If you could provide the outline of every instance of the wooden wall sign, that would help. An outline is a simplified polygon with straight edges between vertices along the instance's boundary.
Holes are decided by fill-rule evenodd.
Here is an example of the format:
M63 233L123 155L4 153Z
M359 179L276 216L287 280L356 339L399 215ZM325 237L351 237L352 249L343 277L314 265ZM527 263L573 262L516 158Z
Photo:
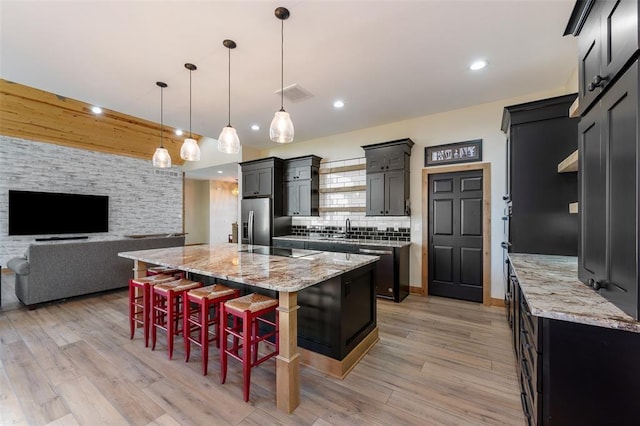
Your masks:
M425 156L424 167L438 165L482 161L482 139L478 139L441 145L425 147Z

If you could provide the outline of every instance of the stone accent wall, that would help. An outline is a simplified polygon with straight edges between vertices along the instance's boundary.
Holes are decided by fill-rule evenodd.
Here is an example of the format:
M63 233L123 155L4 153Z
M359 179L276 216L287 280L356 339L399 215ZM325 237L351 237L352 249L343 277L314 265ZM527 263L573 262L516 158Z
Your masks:
M0 261L4 268L10 258L23 255L30 243L34 242L36 236L8 236L8 189L19 190L104 195L109 196L109 233L87 234L91 240L120 238L126 235L182 232L183 191L182 172L179 167L168 169L154 169L149 161L9 137L0 136ZM34 214L46 214L46 206L41 211Z
M357 237L365 239L384 239L400 241L410 241L411 216L366 217L364 211L366 204L366 190L322 193L324 188L344 188L352 186L366 186L366 169L329 173L322 173L323 170L334 169L342 167L365 165L367 160L363 157L352 159L320 163L320 209L327 208L341 208L339 212L321 212L319 216L302 217L296 216L292 218L292 230L295 235L306 235L313 234L326 235L344 232L347 217L350 220L352 231L358 232ZM354 210L348 210L351 206Z

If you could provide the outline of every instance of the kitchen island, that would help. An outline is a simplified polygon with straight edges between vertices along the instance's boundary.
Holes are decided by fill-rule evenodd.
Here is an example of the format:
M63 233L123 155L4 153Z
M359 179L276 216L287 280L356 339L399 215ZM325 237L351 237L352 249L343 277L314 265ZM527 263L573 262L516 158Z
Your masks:
M247 292L252 291L268 294L276 292L279 300L279 333L280 352L276 359L276 402L279 409L290 414L299 404L300 391L299 374L300 362L337 377L345 376L378 340L378 331L376 321L375 288L376 284L375 267L378 257L365 255L221 243L118 253L118 256L134 260L134 277L144 276L148 264L172 267L192 274L209 277Z

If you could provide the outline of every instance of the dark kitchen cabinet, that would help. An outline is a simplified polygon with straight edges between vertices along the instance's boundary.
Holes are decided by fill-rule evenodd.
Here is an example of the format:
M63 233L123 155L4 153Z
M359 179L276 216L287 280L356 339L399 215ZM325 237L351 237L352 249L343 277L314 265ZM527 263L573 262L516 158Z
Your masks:
M517 302L517 309L513 309L514 319L513 326L517 373L520 384L523 413L529 425L630 425L638 423L638 402L640 398L640 364L636 358L640 350L640 334L632 332L534 316L512 269L511 275Z
M400 171L393 171L382 173L368 173L366 181L367 185L366 200L366 216L404 216L409 214L407 201L410 197L409 190L409 181L410 177L408 172Z
M366 216L403 216L410 215L410 161L411 147L415 144L409 138L400 140L364 146L367 167L366 190Z
M589 110L595 100L605 91L607 87L615 82L631 59L638 50L639 44L638 21L638 0L618 0L596 1L590 0L577 2L565 31L565 35L571 34L578 35L579 83L579 110L583 113Z
M579 278L634 318L639 320L640 294L638 287L638 190L639 186L637 170L640 122L638 116L638 65L636 61L581 120L579 128L579 140L580 164L579 169L581 210L579 264Z
M285 214L289 216L319 216L319 165L322 158L312 155L285 160L284 184L285 192Z
M405 299L409 295L410 289L409 278L410 244L399 247L391 247L372 244L350 243L327 241L307 241L279 239L274 239L273 245L277 247L298 248L323 251L346 253L350 253L379 256L380 260L376 264L375 270L377 279L376 290L376 295L381 298L390 299L398 303Z
M638 288L638 255L640 257L638 227L638 148L639 144L638 65L638 2L629 0L576 2L565 34L578 36L580 81L579 169L580 237L578 255L578 278L636 319L640 319L640 292Z
M243 198L266 197L272 196L274 192L282 187L283 165L283 160L275 157L267 158L244 162L240 163L242 171L242 192Z
M578 119L568 117L568 109L578 95L572 94L505 107L501 127L507 138L507 193L504 197L508 204L504 217L507 237L506 245L510 252L565 255L578 255L578 216L569 212L569 205L578 199L578 181L576 173L558 173L558 163L577 150L577 129Z

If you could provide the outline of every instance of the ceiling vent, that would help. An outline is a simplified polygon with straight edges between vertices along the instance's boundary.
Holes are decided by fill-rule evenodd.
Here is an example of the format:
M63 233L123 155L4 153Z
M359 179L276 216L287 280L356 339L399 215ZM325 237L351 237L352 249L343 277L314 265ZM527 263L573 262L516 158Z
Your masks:
M280 95L283 91L283 96L289 101L296 103L314 96L312 93L297 84L292 84L292 85L285 87L281 90L277 90L274 94Z

